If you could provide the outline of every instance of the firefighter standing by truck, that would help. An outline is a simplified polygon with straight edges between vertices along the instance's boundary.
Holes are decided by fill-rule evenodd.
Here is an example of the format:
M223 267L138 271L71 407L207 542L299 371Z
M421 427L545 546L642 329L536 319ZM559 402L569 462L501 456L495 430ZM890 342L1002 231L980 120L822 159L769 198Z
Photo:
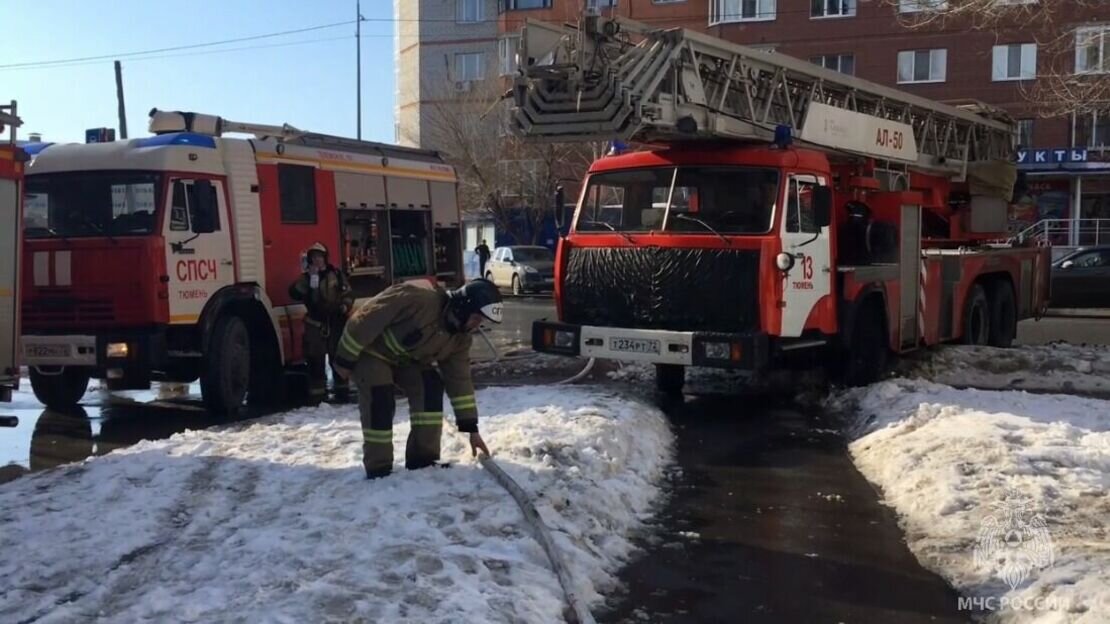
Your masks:
M389 476L393 463L392 424L395 408L394 388L399 385L409 400L411 429L406 448L406 469L416 469L433 465L439 460L443 419L443 392L450 398L459 432L468 433L472 452L490 454L478 431L478 413L469 359L473 333L484 319L501 323L501 297L497 288L486 280L475 280L456 290L447 291L423 282L408 282L392 286L364 304L351 315L340 339L336 357L338 374L352 375L359 392L359 404L363 435L364 466L368 479Z
M335 355L341 333L353 303L349 286L343 274L335 267L328 263L328 251L326 246L318 242L306 250L307 265L303 274L290 286L289 293L293 299L304 303L307 309L304 319L303 349L308 368L310 400L317 401L326 399L327 385L325 369L325 358L330 360L334 374L336 364ZM333 377L335 394L342 399L347 396L349 386L347 380L336 373Z

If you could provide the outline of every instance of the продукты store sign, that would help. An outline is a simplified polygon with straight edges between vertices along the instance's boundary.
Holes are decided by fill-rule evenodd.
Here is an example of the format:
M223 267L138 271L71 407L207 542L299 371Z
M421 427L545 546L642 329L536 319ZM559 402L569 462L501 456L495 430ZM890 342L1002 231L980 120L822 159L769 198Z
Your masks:
M1092 151L1080 148L1055 148L1051 149L1026 149L1016 151L1015 162L1019 170L1110 170L1110 162L1107 158L1108 155L1100 151Z

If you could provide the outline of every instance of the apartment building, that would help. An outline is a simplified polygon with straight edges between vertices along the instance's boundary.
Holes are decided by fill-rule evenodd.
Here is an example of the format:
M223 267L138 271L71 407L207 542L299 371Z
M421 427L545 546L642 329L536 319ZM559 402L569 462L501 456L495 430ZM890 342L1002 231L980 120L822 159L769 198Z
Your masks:
M498 36L498 0L394 0L395 36L395 141L403 145L436 149L434 110L439 104L463 102L470 88L496 72Z
M792 55L846 73L940 101L959 102L975 100L1005 109L1017 120L1022 187L1012 212L1015 230L1044 218L1110 218L1110 112L1046 117L1032 102L1037 96L1038 76L1056 72L1110 73L1110 6L1074 10L1049 26L1035 20L1017 21L1005 28L969 30L966 23L951 22L911 26L936 0L595 0L604 14L615 14L662 27L687 27L771 53ZM497 0L485 19L495 19L494 42L485 52L496 51L496 71L506 75L514 73L516 34L527 18L553 22L577 20L584 0ZM1038 0L999 0L1013 4L1031 4Z

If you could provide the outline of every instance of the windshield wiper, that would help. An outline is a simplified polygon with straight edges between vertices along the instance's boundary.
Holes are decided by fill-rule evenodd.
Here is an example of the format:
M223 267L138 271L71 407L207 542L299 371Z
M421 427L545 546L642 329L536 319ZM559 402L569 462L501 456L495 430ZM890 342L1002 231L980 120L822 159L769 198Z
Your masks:
M60 233L52 227L46 226L31 226L25 229L28 230L40 230L46 232L50 237L59 239L63 242L68 244L69 241L66 235ZM41 236L35 236L29 238L41 238Z
M679 213L674 215L675 219L694 222L699 224L717 236L729 246L731 247L732 241L726 237L703 220L684 214Z
M600 225L604 226L611 231L620 235L631 244L636 244L634 239L627 233L617 229L609 223L602 221L584 220L581 222L586 223Z
M107 237L111 243L118 244L118 242L104 226L92 220L86 215L82 214L78 214L79 220L83 223L95 229L98 233Z

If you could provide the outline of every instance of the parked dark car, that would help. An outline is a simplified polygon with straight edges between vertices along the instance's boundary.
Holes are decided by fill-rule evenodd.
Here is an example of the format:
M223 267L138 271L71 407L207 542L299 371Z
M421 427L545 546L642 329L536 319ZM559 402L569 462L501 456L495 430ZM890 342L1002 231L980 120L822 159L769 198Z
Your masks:
M1058 259L1052 264L1050 305L1054 308L1110 308L1110 245L1081 248Z
M554 255L548 248L539 246L509 246L496 248L486 270L486 278L503 288L507 287L512 289L513 294L521 294L528 291L552 290L554 285Z

